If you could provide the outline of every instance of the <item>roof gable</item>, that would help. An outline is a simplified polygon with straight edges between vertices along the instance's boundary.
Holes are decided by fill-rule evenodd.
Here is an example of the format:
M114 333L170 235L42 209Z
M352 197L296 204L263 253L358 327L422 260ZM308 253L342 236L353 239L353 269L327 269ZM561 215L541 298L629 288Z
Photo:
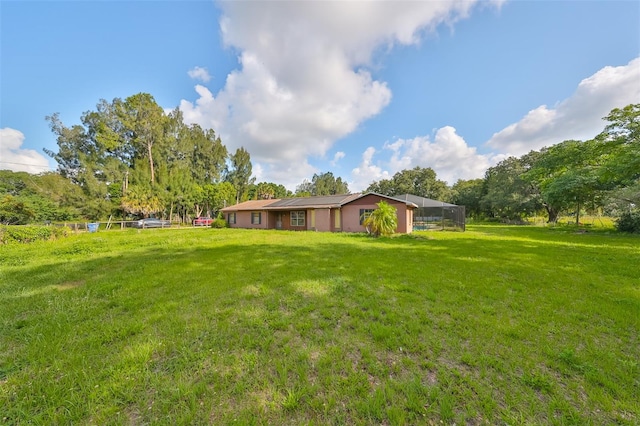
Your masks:
M375 196L389 200L402 203L407 205L407 206L415 208L418 207L416 204L409 200L406 200L396 197L389 196L373 192L367 192L369 193L364 193L353 199L346 201L346 202L342 204L345 205L349 203L358 199L360 199L367 196Z

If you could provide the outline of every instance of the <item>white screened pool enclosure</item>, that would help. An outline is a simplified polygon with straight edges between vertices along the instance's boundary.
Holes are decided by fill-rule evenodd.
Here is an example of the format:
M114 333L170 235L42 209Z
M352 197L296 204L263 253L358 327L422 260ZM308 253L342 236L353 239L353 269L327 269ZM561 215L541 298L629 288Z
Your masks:
M464 231L466 226L465 215L465 207L440 201L409 194L394 196L395 198L408 201L418 206L414 211L413 218L413 230L417 231L422 230L453 230Z

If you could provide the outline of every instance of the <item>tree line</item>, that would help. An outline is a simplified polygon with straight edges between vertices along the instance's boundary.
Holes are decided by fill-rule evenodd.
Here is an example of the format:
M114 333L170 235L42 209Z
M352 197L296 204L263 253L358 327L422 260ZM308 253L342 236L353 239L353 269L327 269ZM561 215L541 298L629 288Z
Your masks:
M156 216L189 223L193 217L217 214L223 207L247 200L348 193L347 184L329 172L314 175L312 181L304 181L294 193L273 182L256 182L252 175L252 165L249 152L241 147L231 154L214 130L201 128L198 124L186 125L178 108L166 113L150 94L140 93L124 99L117 98L112 101L100 100L95 109L82 114L79 125L66 126L57 113L46 117L51 130L56 137L57 151L44 149L45 153L58 163L57 171L34 175L6 170L0 171L0 223L19 224L48 221L89 220L104 220L108 218L132 218Z
M640 206L640 104L633 104L614 109L604 118L607 123L602 132L588 141L568 140L519 157L510 157L487 170L483 178L470 180L459 180L450 187L444 182L439 180L432 169L418 167L396 173L392 178L372 183L366 190L392 196L408 193L465 206L467 217L516 221L535 215L544 214L549 222L556 222L560 214L573 215L577 224L582 212L619 216Z
M249 154L243 147L230 154L213 130L206 130L195 124L186 125L178 108L166 114L150 94L140 93L124 99L117 98L110 102L101 100L93 111L84 112L80 123L69 127L63 124L57 114L46 117L58 144L58 151L45 150L58 164L58 173L80 190L82 202L73 206L81 217L97 220L110 216L118 217L160 215L185 221L204 212L217 210L242 198L247 189L252 171Z
M474 217L484 217L517 220L542 213L547 216L547 222L555 222L561 214L573 215L577 224L583 212L619 216L640 206L640 104L632 104L624 107L613 109L604 119L607 123L602 132L592 139L584 141L568 140L519 157L510 157L487 170L483 179L459 181L452 187L452 201L466 206L467 214Z
M231 154L213 130L185 124L178 108L166 113L149 94L140 93L124 99L101 100L94 110L83 113L79 124L68 127L61 122L58 113L46 117L57 143L58 151L44 150L58 165L57 171L34 175L22 172L0 171L0 223L18 224L48 221L121 219L155 216L188 223L196 216L214 215L225 206L247 200L342 194L349 193L348 182L330 172L319 173L299 184L293 192L274 182L254 182L250 153L242 147ZM408 193L465 206L468 217L518 220L544 212L551 223L561 214L573 213L578 222L582 211L618 215L640 204L640 103L613 110L604 119L607 123L602 132L593 139L586 141L569 140L519 157L511 157L489 168L482 179L460 180L451 186L439 179L433 169L418 167L398 172L391 178L370 183L366 191L392 196Z

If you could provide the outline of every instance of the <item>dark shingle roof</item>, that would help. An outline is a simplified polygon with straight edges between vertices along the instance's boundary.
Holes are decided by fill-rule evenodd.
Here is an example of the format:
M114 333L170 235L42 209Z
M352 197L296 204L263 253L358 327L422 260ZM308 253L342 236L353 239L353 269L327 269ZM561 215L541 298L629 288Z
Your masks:
M440 201L422 197L410 194L405 194L401 195L392 197L404 201L409 201L413 203L419 207L452 207L457 205Z
M293 198L281 199L267 206L270 208L295 207L338 207L347 202L360 196L360 194L342 194L340 195L316 196L309 197Z
M220 210L224 212L233 211L251 211L262 210L271 203L279 200L253 200L247 201L234 205L226 207Z
M317 196L281 199L247 201L233 206L229 206L221 210L224 212L250 210L285 210L315 208L337 208L368 195L374 195L404 203L411 207L434 206L454 206L450 204L415 196L408 194L393 197L376 193L354 194L346 194L322 196ZM434 203L433 205L424 205L424 200ZM420 202L413 201L417 198Z

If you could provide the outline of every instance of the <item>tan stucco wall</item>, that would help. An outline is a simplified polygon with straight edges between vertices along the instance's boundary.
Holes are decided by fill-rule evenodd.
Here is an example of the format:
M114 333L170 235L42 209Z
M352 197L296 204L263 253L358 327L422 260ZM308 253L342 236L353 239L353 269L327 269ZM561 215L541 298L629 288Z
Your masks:
M408 208L405 203L392 201L375 195L367 195L348 204L342 207L342 230L346 232L365 232L365 228L360 223L359 213L360 209L377 209L377 203L383 200L397 209L398 226L396 230L397 233L408 233L412 232L412 220L413 214L412 209Z
M365 228L359 223L359 210L363 208L366 209L371 208L371 209L375 208L375 205L358 205L350 204L350 205L342 207L342 231L347 232L364 232Z
M331 224L331 215L330 217L331 209L315 209L315 230L321 232L328 232L332 231Z
M331 226L331 230L335 232L341 232L342 230L342 220L341 213L342 215L341 209L337 208L339 209L331 209L330 214Z
M264 229L268 229L269 219L269 215L265 211L260 212L261 214L261 224L251 224L251 211L237 211L236 214L236 224L230 224L230 228L243 228ZM227 221L228 219L228 212L227 214Z
M413 216L414 210L410 208L406 208L405 221L405 233L411 233L413 228Z

